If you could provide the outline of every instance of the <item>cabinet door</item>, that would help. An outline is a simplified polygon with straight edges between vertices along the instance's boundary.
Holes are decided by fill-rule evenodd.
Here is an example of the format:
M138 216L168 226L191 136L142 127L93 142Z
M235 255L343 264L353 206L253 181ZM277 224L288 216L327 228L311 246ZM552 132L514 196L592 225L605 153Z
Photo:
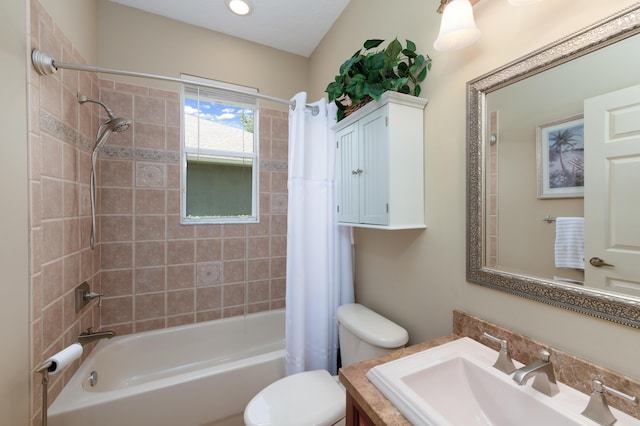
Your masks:
M364 117L359 121L360 151L359 158L360 172L360 222L366 224L389 225L389 143L387 127L387 107L382 107Z
M338 222L359 223L359 187L360 169L358 164L359 134L358 122L357 122L341 130L336 134L337 144L337 174Z

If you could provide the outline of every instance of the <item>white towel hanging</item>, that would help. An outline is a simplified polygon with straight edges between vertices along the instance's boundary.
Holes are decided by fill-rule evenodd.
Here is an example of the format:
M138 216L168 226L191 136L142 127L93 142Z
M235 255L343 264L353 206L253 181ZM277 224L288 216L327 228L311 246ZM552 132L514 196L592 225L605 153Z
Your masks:
M556 220L555 259L555 267L566 268L584 269L584 218L580 217L558 217Z

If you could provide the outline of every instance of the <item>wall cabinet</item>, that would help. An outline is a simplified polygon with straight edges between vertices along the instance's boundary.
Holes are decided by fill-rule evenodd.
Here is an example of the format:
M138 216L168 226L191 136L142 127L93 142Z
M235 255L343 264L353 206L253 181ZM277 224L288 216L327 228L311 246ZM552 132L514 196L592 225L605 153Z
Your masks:
M337 143L337 210L339 223L344 225L384 229L408 229L425 228L424 209L424 141L423 132L424 109L427 103L425 99L393 92L385 92L379 102L371 102L356 112L339 122L335 127Z

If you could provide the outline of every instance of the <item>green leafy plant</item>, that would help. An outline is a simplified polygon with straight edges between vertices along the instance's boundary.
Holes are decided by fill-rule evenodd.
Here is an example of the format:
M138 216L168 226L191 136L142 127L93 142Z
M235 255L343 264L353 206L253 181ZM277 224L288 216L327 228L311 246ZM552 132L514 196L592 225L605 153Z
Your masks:
M328 95L329 101L334 101L338 107L338 121L345 117L350 109L356 109L362 104L374 100L379 101L384 91L394 91L415 96L419 96L421 92L420 84L426 77L428 72L431 68L431 57L416 53L416 44L407 39L405 48L397 38L388 44L386 48L376 51L371 50L381 45L385 40L371 39L364 42L363 47L340 66L339 74L335 76L335 80L328 85L325 91Z

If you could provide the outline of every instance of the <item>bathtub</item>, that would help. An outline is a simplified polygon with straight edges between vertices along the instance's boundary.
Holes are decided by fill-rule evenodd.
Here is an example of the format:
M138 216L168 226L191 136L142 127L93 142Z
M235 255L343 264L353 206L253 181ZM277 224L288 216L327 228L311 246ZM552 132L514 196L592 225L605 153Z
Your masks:
M245 407L252 397L267 385L284 376L284 336L285 330L284 309L236 317L116 337L100 341L50 406L48 412L48 426L134 426L189 426L194 425L221 426L242 425L242 415ZM97 372L97 383L92 387L89 379L93 372Z

